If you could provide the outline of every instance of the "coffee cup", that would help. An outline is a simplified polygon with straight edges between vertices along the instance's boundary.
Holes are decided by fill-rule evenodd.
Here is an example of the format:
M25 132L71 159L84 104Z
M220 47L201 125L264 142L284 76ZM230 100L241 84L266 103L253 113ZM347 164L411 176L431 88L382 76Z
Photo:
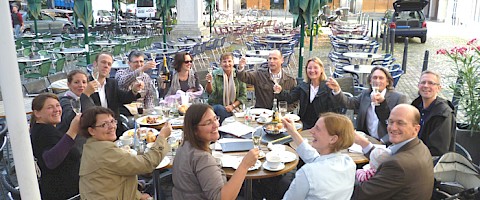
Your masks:
M124 136L120 136L120 138L119 138L123 145L128 146L132 144L133 143L133 139L132 136L126 135L122 135Z
M281 158L279 154L271 152L270 152L266 154L266 156L267 166L272 169L276 169L280 167L281 163Z

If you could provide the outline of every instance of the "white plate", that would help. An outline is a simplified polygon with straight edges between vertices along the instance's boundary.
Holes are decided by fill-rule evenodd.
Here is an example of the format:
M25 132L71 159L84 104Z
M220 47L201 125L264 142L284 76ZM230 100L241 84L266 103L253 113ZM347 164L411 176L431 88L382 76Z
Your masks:
M274 115L273 114L273 111L271 110L266 109L262 108L254 108L250 110L250 113L256 115L266 114L270 116Z
M262 124L268 123L272 121L272 118L270 117L266 118L262 117L260 117L256 119L256 122Z
M278 168L271 168L268 166L266 161L265 161L262 166L263 166L264 169L270 171L279 171L284 169L285 167L286 166L282 163L281 162Z
M169 163L170 165L170 158L168 157L164 157L164 158L156 168L159 169L160 169L168 165Z
M159 131L153 128L145 127L141 127L137 129L139 130L137 131L140 131L140 134L145 133L145 134L149 132L150 131L152 131L155 136L159 134ZM126 131L122 134L124 135L128 135L133 136L135 129L131 129Z
M144 116L137 119L136 122L141 125L158 125L162 124L166 122L166 119L161 116L157 115L147 115L149 116ZM146 118L148 117L156 117L157 119L155 123L151 123L151 124L146 122Z
M287 114L284 116L294 121L299 121L300 119L300 117L298 115L294 114Z
M183 126L184 121L184 117L178 117L180 118L175 118L170 120L169 122L170 122L172 126Z
M286 163L291 162L297 159L296 155L294 153L287 151L285 151L281 153L280 158L281 156L281 161Z
M257 160L254 166L251 167L247 170L250 171L251 171L259 169L262 164L262 162L258 160ZM232 166L233 169L237 169L240 164L240 162L236 165Z

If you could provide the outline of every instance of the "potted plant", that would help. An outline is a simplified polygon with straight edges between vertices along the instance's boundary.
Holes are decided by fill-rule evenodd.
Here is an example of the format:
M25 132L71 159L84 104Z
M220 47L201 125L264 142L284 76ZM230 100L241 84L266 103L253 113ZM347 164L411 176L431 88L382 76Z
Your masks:
M472 39L463 47L455 47L450 50L441 49L437 51L437 54L442 54L447 56L454 62L454 73L456 77L456 81L449 86L453 93L453 104L456 105L457 121L458 126L457 131L456 142L460 144L466 148L472 156L474 163L479 164L480 160L480 150L477 145L480 144L480 80L478 75L480 74L480 45L478 45L476 39Z

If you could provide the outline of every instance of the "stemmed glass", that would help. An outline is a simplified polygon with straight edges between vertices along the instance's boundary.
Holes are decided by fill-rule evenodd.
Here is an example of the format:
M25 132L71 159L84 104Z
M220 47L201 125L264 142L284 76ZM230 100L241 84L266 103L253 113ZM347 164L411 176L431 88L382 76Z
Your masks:
M372 95L376 95L376 94L380 93L379 88L379 83L375 81L373 81L371 82L372 86ZM376 100L374 103L375 107L376 106L380 105Z
M278 77L273 77L272 79L275 84L275 85L279 85L280 78ZM279 93L274 91L275 94L277 94Z
M335 69L334 65L332 63L329 67L330 72L330 76L333 77L334 77Z
M73 110L77 115L80 114L81 114L81 103L80 98L73 98L75 99L71 99L70 102Z
M152 61L154 61L156 64L156 57L157 53L156 52L152 52L150 53Z
M288 105L286 101L280 101L279 104L279 111L282 118L285 117L286 114L288 109Z
M260 146L262 137L262 133L263 131L258 129L254 129L256 130L252 131L252 139L254 147L257 147L260 151Z
M136 77L136 81L139 83L143 83L143 81L142 74L144 73L140 74L140 75ZM141 89L137 92L139 93L143 93L144 91L145 90Z
M98 80L99 78L99 72L98 68L94 67L92 70L92 74L91 74L94 80L99 84L100 84ZM95 92L98 92L99 91L98 86Z

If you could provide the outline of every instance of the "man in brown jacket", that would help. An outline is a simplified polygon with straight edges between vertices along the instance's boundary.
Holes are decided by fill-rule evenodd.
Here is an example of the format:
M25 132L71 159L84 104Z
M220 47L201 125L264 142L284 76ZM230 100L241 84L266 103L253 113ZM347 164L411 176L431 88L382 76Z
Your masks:
M278 84L281 85L284 90L290 90L296 86L296 82L294 78L290 76L282 70L283 57L280 51L274 50L269 54L268 61L268 69L259 69L255 71L248 71L244 70L246 63L246 61L243 57L240 61L238 68L237 74L237 78L241 81L254 86L255 88L255 107L260 108L272 109L273 105L274 93L273 87L275 83L274 84L273 78L276 77L280 78ZM289 105L289 110L291 110L296 106L292 105Z
M428 149L422 141L418 139L417 135L420 128L420 116L419 112L415 107L405 104L400 104L393 108L389 116L387 129L392 145L388 147L392 151L392 156L378 167L376 174L369 180L361 183L354 188L353 199L376 199L374 200L387 199L391 200L398 199L430 199L432 194L434 178L433 175L433 163L431 155ZM374 147L365 137L356 135L355 142L363 147L363 150L367 157Z

